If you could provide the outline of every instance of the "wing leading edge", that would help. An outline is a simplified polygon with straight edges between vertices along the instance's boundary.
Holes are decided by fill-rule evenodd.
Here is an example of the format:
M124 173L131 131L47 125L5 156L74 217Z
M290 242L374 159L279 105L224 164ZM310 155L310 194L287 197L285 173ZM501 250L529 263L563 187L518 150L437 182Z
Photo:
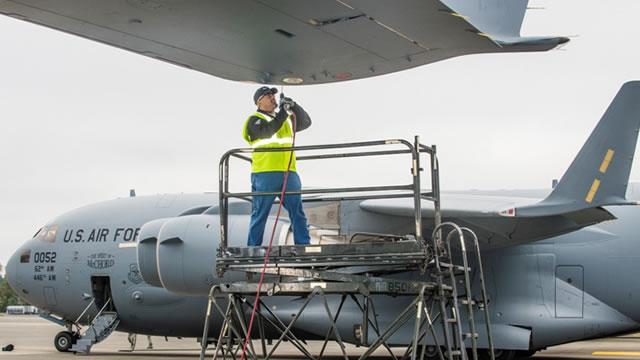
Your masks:
M316 84L366 78L407 69L453 57L469 54L522 51L545 51L567 41L561 37L521 37L519 33L528 0L446 0L442 2L435 0L167 0L56 0L0 0L0 13L77 35L230 80L278 84Z
M636 201L627 201L625 196L640 127L640 80L624 84L570 166L549 196L543 200L470 195L445 195L442 199L442 214L444 218L469 226L478 232L485 245L502 246L529 242L563 234L615 218L604 206L623 205L637 205ZM361 203L361 209L382 214L400 216L413 216L413 205L411 201L395 200L368 200ZM431 218L435 215L432 204L425 204L422 209L422 216Z

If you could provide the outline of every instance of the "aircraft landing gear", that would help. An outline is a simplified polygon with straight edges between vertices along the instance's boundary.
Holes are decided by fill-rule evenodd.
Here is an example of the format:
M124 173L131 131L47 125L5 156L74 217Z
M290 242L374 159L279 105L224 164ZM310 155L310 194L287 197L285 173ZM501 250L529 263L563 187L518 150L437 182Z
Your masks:
M494 349L494 354L495 360L513 360L517 359L518 351L514 350L500 349ZM480 359L485 360L490 360L491 358L489 351L485 349L478 349L478 354Z
M69 331L61 331L55 336L54 341L55 348L60 352L68 352L73 345L77 341L77 336Z
M431 345L427 345L424 349L424 359L429 360L438 360L440 359L438 350L435 346ZM441 349L442 352L445 349ZM422 347L420 350L423 351Z

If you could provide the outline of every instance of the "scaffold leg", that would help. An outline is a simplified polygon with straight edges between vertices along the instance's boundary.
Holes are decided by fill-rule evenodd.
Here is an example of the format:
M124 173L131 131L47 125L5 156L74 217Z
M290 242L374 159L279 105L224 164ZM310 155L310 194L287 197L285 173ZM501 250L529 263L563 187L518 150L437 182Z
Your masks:
M259 305L261 309L265 309L269 316L265 316L264 314L260 313L255 313L275 329L282 333L286 330L286 325L271 311L267 305L262 302L262 300L259 300ZM303 343L292 333L286 333L286 339L293 345L303 354L308 358L313 359L313 357L305 348ZM264 358L267 359L268 354L265 354ZM251 303L247 301L248 304L251 305Z
M325 349L328 344L331 332L331 328L329 328L326 334L319 355L317 356L321 359L324 354ZM346 295L343 294L335 315L333 319L334 324L336 322L341 312L341 311L346 299Z
M411 314L411 310L416 304L417 298L412 301L410 305L405 308L394 320L391 324L375 342L368 348L366 352L359 357L359 360L363 360L367 358L380 346L384 343L401 327L409 320Z
M282 341L287 334L291 332L291 330L295 324L302 313L306 308L310 302L318 293L318 288L316 287L309 295L299 310L279 338L277 342L276 342L267 356L267 359L271 357ZM309 358L314 360L316 359L312 356Z
M205 316L205 320L202 338L201 341L201 350L199 360L204 360L209 338L208 337L210 328L210 324L212 311L213 302L212 298L214 293L217 286L211 287L208 297L207 308Z
M346 348L343 342L336 324L331 313L326 297L323 291L319 288L316 288L319 290L319 294L323 303L331 325L331 327L333 330L336 341L340 347L342 353L345 360L350 360L346 352Z
M233 301L233 307L235 311L237 318L244 335L245 336L241 339L250 338L250 334L248 332L242 306L239 302L236 296L230 295L230 301ZM251 355L254 360L258 360L257 359L255 351L252 341L249 341L247 352Z
M369 318L367 323L371 324L372 328L375 332L376 336L380 337L379 325L377 319L377 314L375 309L374 304L369 297L365 297L370 304L370 308L373 315L373 321ZM390 355L394 360L398 360L398 359L389 346L386 342L383 342L382 347L383 345ZM354 301L361 311L364 311L364 309L359 302L355 296L351 295Z
M267 356L267 351L265 339L266 336L264 328L264 323L261 316L258 316L256 319L260 337L261 347L263 358ZM261 303L259 303L255 306L258 306L257 311L258 314L262 313L261 312L261 307L262 307ZM246 301L246 298L242 300Z

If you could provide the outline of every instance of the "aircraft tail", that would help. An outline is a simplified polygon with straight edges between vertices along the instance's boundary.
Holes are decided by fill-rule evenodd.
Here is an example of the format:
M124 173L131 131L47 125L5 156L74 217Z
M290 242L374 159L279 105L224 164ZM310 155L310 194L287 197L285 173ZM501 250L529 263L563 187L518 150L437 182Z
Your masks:
M632 81L624 84L570 166L552 192L546 199L539 203L515 209L515 215L519 217L532 217L562 214L609 205L626 205L637 204L626 200L625 196L634 155L640 126L640 81Z

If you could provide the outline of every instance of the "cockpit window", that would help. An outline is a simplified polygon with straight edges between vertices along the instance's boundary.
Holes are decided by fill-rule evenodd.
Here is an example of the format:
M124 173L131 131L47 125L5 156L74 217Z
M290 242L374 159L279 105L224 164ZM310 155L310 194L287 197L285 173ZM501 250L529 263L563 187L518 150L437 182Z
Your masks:
M51 243L54 243L56 239L57 232L58 226L56 225L50 225L44 227L38 231L34 237L36 239L40 241Z
M29 250L23 250L20 255L20 263L29 263L30 261L30 257L31 251Z
M43 240L43 241L51 243L55 242L58 227L57 225L53 225L48 228Z

